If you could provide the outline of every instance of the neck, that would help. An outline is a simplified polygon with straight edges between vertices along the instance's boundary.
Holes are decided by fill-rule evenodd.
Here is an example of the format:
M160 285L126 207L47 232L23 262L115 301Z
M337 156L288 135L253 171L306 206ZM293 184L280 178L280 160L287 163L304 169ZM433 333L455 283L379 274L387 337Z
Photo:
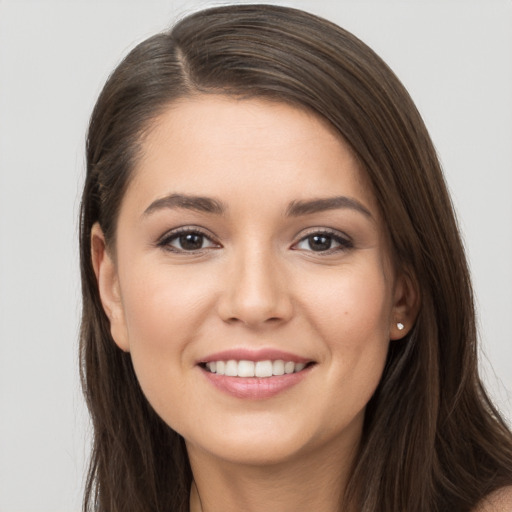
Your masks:
M314 509L324 512L341 512L340 506L356 452L353 444L348 450L333 451L331 445L327 451L318 450L290 461L266 465L245 465L217 459L195 447L187 445L194 478L194 483L191 490L190 511L195 512L264 512L275 510L282 512L309 512Z

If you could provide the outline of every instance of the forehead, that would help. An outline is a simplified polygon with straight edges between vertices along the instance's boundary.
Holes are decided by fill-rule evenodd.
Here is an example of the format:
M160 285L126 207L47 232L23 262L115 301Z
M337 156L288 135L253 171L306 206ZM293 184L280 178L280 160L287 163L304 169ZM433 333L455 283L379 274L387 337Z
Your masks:
M261 99L242 99L221 95L199 95L177 101L169 105L150 125L141 144L141 152L128 193L136 191L138 196L147 196L145 200L174 192L207 195L227 195L231 199L251 190L273 200L308 199L315 196L322 197L330 193L356 195L374 209L374 198L365 175L348 145L327 121L315 114L288 104Z

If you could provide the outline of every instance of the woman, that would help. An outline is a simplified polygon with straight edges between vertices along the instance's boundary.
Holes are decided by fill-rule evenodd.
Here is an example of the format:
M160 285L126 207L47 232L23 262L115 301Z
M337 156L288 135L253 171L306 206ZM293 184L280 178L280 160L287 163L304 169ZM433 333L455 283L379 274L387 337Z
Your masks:
M423 123L408 94L387 66L363 43L335 25L301 11L272 6L230 6L199 12L181 21L168 33L154 36L135 48L109 78L93 112L87 146L88 169L81 210L81 257L83 288L81 347L83 385L94 425L94 444L83 510L120 511L312 510L327 511L439 511L512 510L512 436L482 388L477 371L475 318L468 271L452 208L436 155Z

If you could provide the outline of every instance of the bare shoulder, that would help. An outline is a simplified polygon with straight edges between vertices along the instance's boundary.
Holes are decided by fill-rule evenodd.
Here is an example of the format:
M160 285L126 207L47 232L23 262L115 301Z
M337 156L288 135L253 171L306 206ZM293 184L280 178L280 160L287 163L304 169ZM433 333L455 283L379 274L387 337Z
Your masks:
M512 512L512 486L508 486L497 490L490 494L479 503L473 511L474 512Z

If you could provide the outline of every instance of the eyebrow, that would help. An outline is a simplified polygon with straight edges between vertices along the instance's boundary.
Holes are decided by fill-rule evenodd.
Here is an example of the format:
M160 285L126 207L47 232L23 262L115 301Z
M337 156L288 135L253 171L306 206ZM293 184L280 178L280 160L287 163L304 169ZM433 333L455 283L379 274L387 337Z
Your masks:
M181 194L171 194L154 201L147 207L142 216L146 216L161 209L186 209L206 213L220 215L224 214L227 209L223 203L215 199L202 196L196 196ZM285 215L289 217L295 217L337 209L352 209L372 219L373 217L370 211L356 199L344 196L333 196L335 197L321 198L303 201L292 201L287 208Z
M180 194L172 194L156 200L149 205L144 212L142 216L146 216L158 210L165 209L171 209L175 208L186 209L200 212L220 215L224 213L226 209L222 203L214 199L206 197Z
M372 214L365 206L355 199L344 196L334 196L336 197L322 198L304 201L292 201L288 207L285 215L295 217L305 215L336 209L352 209L362 214L371 219L373 218Z

